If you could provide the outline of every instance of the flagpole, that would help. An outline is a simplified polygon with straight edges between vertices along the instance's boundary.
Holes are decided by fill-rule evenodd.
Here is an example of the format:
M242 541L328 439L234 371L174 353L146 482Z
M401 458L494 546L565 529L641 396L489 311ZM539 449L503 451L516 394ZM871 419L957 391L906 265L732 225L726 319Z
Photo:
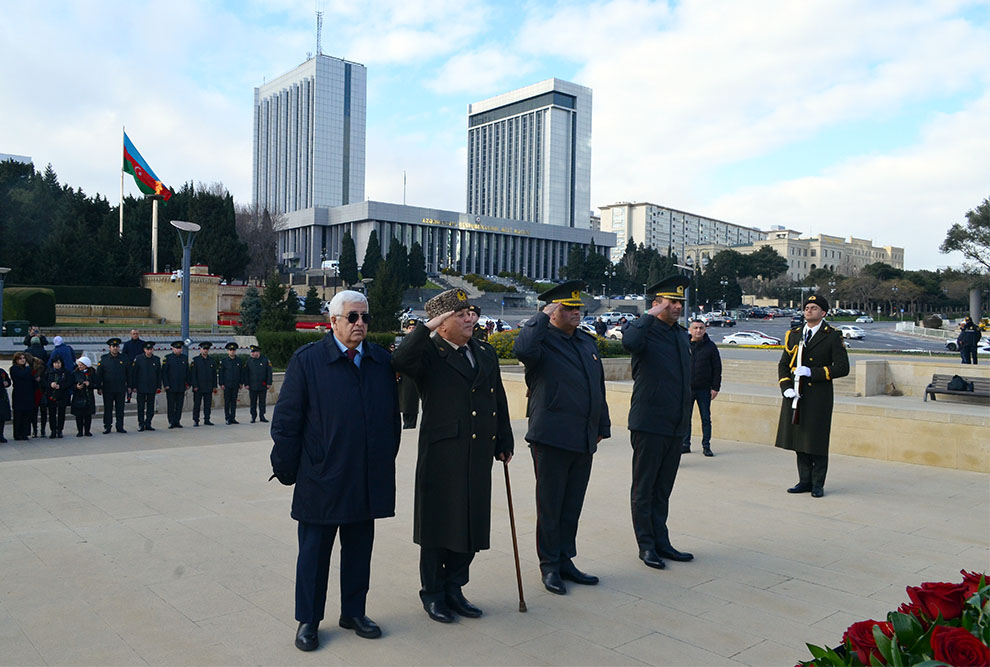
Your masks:
M152 236L152 273L158 273L158 266L157 262L158 250L158 196L153 196L153 203Z
M119 216L119 238L123 236L124 215L123 210L124 184L124 173L123 166L121 166L120 177L120 193ZM122 147L121 156L123 156L124 149L123 136L126 130L122 125Z

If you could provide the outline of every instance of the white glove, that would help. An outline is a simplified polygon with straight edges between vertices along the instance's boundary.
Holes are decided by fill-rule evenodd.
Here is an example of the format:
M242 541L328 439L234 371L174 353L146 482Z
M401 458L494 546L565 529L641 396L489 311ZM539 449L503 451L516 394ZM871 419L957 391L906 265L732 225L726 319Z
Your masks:
M796 397L796 392L793 388L789 388L785 390L783 395L785 398L792 399Z
M811 373L811 369L806 366L800 366L795 369L796 376L801 377L810 377Z

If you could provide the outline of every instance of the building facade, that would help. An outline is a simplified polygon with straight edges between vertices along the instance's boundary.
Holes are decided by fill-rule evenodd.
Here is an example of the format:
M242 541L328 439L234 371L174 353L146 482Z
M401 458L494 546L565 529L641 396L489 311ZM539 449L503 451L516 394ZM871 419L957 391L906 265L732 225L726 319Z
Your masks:
M592 91L588 88L553 78L473 104L468 106L468 145L466 209L469 214L583 229L589 229Z
M600 227L602 231L610 231L616 235L616 246L612 249L611 258L614 263L620 260L630 239L656 249L665 255L675 254L681 261L688 257L687 247L702 244L730 246L752 243L766 238L766 233L756 229L646 202L621 202L600 207L601 217Z
M253 201L256 206L273 212L284 213L320 206L338 206L363 200L365 183L366 69L363 65L324 55L319 55L254 90L253 177Z
M33 164L32 158L30 156L26 156L14 154L0 153L0 162L12 161L24 164Z
M444 268L453 268L465 273L492 275L503 271L518 272L536 280L557 279L560 267L566 264L568 252L574 245L587 249L594 243L597 252L605 255L614 243L614 235L585 229L540 224L434 209L371 201L364 201L334 208L317 207L285 214L285 225L278 232L278 255L282 263L293 269L302 270L320 268L322 259L339 259L343 233L349 232L354 240L359 263L363 258L372 229L377 231L383 254L387 254L391 239L396 238L408 248L416 241L424 248L428 273L438 272Z

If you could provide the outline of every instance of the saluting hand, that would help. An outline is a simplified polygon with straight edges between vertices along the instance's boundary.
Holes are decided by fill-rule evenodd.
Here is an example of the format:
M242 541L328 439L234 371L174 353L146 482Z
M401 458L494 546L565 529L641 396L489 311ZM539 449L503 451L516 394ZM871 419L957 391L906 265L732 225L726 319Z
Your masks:
M546 314L551 317L555 311L559 309L561 304L557 303L550 303L543 308L542 312Z
M441 324L454 314L454 311L448 311L433 318L426 323L427 328L431 331L435 331Z
M660 313L664 311L664 307L657 303L651 307L646 313L646 315L657 317Z

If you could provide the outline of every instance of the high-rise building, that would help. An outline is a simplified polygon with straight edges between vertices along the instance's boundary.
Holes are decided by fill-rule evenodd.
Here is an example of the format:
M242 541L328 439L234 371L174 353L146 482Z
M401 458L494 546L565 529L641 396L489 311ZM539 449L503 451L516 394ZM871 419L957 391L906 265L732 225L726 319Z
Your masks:
M585 229L589 229L592 91L588 88L554 78L468 105L467 212L472 214Z
M364 200L366 113L366 69L363 65L324 55L317 55L290 71L254 90L253 173L253 201L259 207L273 212L284 213L316 207L332 207Z

